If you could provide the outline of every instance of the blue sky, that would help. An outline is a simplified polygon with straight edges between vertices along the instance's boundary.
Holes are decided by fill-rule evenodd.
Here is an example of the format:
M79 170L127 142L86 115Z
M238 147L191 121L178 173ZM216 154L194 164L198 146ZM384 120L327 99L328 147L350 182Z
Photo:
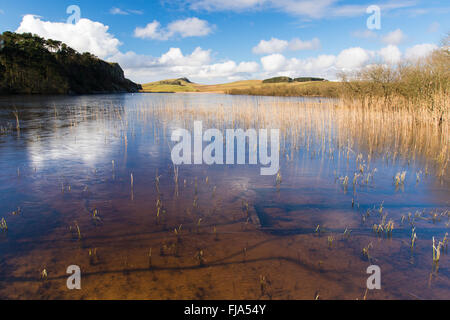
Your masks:
M199 83L215 83L245 79L260 79L277 75L300 76L321 76L335 80L337 72L357 70L375 62L395 64L403 60L413 60L426 54L438 46L440 41L450 29L450 4L446 1L393 0L377 1L300 0L231 0L85 1L12 1L0 0L0 31L33 32L47 38L54 38L65 42L79 51L89 51L106 60L119 62L129 79L142 83L168 78L186 76ZM366 23L370 15L365 10L370 5L376 5L380 8L381 28L369 30ZM66 11L71 4L79 7L81 20L74 24L67 24L69 15Z

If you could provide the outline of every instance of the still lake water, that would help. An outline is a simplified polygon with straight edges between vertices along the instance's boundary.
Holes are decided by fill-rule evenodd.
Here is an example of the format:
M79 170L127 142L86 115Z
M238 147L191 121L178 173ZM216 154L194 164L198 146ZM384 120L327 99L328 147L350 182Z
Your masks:
M315 299L450 299L450 273L445 236L449 229L449 176L444 165L435 163L440 150L449 150L445 132L411 130L379 129L334 117L334 100L316 99L230 96L218 94L116 94L84 96L0 97L0 217L5 223L0 231L0 298L71 299ZM178 181L171 159L171 132L178 128L192 129L194 120L203 120L203 130L210 128L281 128L280 177L260 175L260 165L178 165ZM381 290L366 290L367 267L373 264L381 267ZM81 266L82 290L68 290L66 268L70 265ZM432 238L442 242L439 263L433 262ZM18 115L20 130L16 128L15 111ZM390 222L395 229L386 231ZM410 241L414 232L418 240Z

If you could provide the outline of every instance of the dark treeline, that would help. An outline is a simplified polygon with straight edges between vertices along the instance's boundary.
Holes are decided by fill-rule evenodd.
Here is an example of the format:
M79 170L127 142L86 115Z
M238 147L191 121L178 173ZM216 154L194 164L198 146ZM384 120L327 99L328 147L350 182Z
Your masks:
M108 63L89 53L79 53L62 42L49 39L45 39L29 33L19 34L11 32L4 32L0 37L0 94L74 94L120 92L136 92L142 87L125 78L123 71L117 63Z

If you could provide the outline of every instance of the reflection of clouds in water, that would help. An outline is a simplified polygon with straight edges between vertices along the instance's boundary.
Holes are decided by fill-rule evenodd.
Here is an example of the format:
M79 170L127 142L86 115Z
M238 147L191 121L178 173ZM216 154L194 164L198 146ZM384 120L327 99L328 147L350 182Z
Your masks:
M88 166L94 166L100 162L107 160L108 156L111 152L111 144L117 144L117 140L111 136L109 132L89 124L80 123L77 127L73 127L70 129L59 129L50 136L42 137L40 140L28 142L28 152L31 165L35 167L45 167L49 161L62 160L78 162ZM106 137L106 145L105 142L105 135Z
M159 159L161 155L161 151L165 149L163 149L161 150L161 146L160 146L152 141L148 141L138 147L140 155L141 154L149 155L152 159L153 158ZM169 153L169 150L167 150L167 153Z
M231 182L231 187L233 190L242 191L244 191L243 192L248 190L250 185L250 180L248 177L244 177L242 176L240 177L235 177Z

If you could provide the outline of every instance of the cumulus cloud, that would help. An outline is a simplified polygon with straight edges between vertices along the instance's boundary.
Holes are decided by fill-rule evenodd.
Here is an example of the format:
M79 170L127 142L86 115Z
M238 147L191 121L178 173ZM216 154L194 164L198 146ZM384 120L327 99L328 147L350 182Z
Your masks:
M118 47L121 45L120 41L108 32L109 27L99 22L95 22L88 19L81 19L75 24L71 24L56 22L42 21L40 18L33 15L25 15L22 20L19 27L16 32L21 33L30 32L38 35L42 37L61 41L80 52L89 52L101 58L105 58L115 54L119 51Z
M266 41L267 40L262 40L252 49L253 53L260 54L269 54L273 53L282 52L287 48L289 44L288 41L275 38L271 38L270 40Z
M416 60L420 58L424 57L431 53L432 51L437 49L438 47L434 44L425 43L423 44L419 44L412 47L406 49L405 54L405 59L410 60Z
M261 58L261 64L264 70L259 74L260 78L265 78L275 76L288 76L292 77L305 76L312 76L323 77L331 80L335 80L340 72L350 72L359 70L377 62L393 65L405 60L413 61L417 59L428 55L434 50L438 48L436 45L424 43L405 49L404 55L396 45L389 45L376 51L367 50L359 47L348 48L343 50L336 55L321 55L304 59L291 58L289 59L279 53L268 55Z
M382 41L386 43L387 44L393 45L397 45L404 41L405 40L405 36L401 29L397 29L387 34L383 37L382 36Z
M317 38L308 41L304 41L298 38L295 38L290 41L282 40L276 38L272 38L269 40L262 40L252 49L253 53L258 54L264 54L281 53L287 49L292 51L307 50L314 50L320 48L320 40Z
M329 78L332 73L334 73L336 57L332 55L321 55L314 57L303 59L292 58L288 59L280 54L274 54L260 58L263 69L262 77L281 76L281 75L293 77L302 76L320 76Z
M388 45L388 46L379 50L379 54L382 58L386 64L396 64L401 61L402 55L402 54L398 47L393 45Z
M133 80L142 83L154 81L162 79L185 76L194 80L209 81L225 80L228 81L239 78L246 78L259 71L260 67L257 62L243 62L237 63L231 60L213 63L211 56L211 50L204 50L198 47L190 54L183 54L180 48L171 48L159 57L153 57L145 55L139 55L131 51L124 53L117 53L108 60L117 62L124 68L125 74Z
M273 54L261 58L261 62L264 69L265 70L269 72L277 71L282 70L286 63L286 59L283 55L279 54Z
M335 55L323 54L306 58L288 58L280 53L269 54L260 58L260 63L253 61L238 62L231 60L217 62L213 61L211 50L205 50L198 47L189 54L185 54L178 48L172 48L158 57L139 55L133 52L119 53L109 59L118 62L124 68L125 74L133 80L143 83L162 79L186 76L198 82L206 83L232 81L242 79L262 79L275 76L287 76L291 77L306 76L315 76L335 80L341 71L349 72L355 71L377 62L395 65L403 59L416 59L429 53L438 46L430 44L420 44L407 49L403 55L397 46L392 45L373 51L357 47L345 49Z
M237 66L236 71L236 72L241 73L254 73L258 71L259 69L259 64L256 62L242 62Z
M158 21L154 20L153 22L147 24L144 28L138 27L135 29L134 34L135 37L141 38L145 39L145 38L161 40L167 40L168 38L167 36L160 31L160 24Z
M194 17L181 20L177 20L172 22L165 28L161 28L160 23L156 20L148 24L144 27L137 27L134 32L134 36L140 38L146 39L163 40L167 40L173 37L178 35L182 37L182 38L200 36L205 36L209 34L213 31L213 27L206 21Z
M359 68L369 61L371 53L363 48L357 47L349 48L341 51L336 59L336 66L344 70L350 70Z
M317 38L313 38L312 40L308 41L303 41L297 38L294 38L289 44L289 49L293 51L306 50L315 50L320 48L320 40Z

